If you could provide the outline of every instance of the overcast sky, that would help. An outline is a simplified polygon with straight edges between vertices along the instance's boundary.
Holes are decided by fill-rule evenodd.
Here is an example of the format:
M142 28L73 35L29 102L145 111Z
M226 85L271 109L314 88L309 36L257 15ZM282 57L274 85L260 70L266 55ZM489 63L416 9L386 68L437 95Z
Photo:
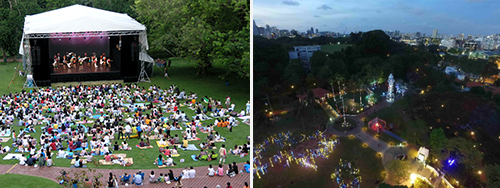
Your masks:
M347 27L346 34L355 30L357 25L359 31L367 31L377 29L406 32L418 32L432 34L434 29L438 29L438 34L452 34L456 36L459 32L468 35L486 35L500 33L500 0L254 0L252 12L256 23L259 27L267 24L282 29L294 29L303 32L312 27L321 31L331 31L343 33Z

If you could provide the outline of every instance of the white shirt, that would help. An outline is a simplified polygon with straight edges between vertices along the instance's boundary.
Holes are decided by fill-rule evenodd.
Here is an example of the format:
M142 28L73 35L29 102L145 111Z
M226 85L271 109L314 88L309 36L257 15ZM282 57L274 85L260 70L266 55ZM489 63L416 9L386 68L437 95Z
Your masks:
M27 160L27 158L25 157L21 157L20 160L20 165L25 165Z
M185 169L182 171L182 176L183 174L182 179L189 179L190 178L189 174L189 170Z
M125 131L131 133L131 129L130 125L128 125L125 127Z
M208 168L208 172L209 170L208 175L210 176L214 176L215 174L215 170L212 168Z
M196 171L194 169L190 169L189 172L190 179L191 178L195 178Z

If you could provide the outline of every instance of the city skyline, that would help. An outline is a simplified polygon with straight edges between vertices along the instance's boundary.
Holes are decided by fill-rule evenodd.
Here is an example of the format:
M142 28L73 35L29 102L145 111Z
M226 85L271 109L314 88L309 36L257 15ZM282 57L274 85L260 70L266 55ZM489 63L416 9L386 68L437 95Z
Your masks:
M275 26L280 29L296 30L300 32L305 32L312 27L320 31L328 31L341 33L345 32L366 31L378 29L394 31L398 30L404 33L413 33L418 32L431 35L435 29L439 30L439 34L456 35L459 33L465 33L465 35L488 35L493 34L500 29L500 22L500 2L488 0L475 0L443 1L438 2L430 1L424 1L416 2L391 0L382 2L371 2L356 0L351 1L339 0L333 2L325 1L314 1L288 0L272 2L271 1L255 0L253 8L254 19L259 28L266 25ZM465 12L464 8L469 8Z

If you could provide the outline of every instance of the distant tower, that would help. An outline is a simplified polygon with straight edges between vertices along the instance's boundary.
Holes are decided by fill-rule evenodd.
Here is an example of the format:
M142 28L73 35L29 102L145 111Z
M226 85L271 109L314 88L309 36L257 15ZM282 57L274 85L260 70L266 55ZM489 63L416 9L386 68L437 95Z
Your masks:
M317 28L316 30L316 34L320 33L319 32Z
M438 30L436 29L432 31L434 32L433 33L432 38L437 38L438 32Z
M388 83L389 85L388 89L388 93L386 97L386 100L389 102L393 102L394 100L393 85L394 87L394 78L392 74L393 73L391 73L388 79Z
M311 34L314 34L314 30L312 26L311 29Z
M253 21L253 35L260 35L260 33L255 21L254 19Z

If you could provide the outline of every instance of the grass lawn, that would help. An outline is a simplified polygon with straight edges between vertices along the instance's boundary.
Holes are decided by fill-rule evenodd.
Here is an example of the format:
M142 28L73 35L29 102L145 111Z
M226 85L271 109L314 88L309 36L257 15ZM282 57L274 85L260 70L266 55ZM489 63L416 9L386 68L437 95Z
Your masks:
M33 176L14 174L2 174L4 175L0 175L0 187L5 188L17 188L34 187L55 188L59 188L62 186L57 183L49 179Z
M204 77L196 76L197 69L194 67L194 63L179 59L174 59L169 70L169 75L172 81L163 77L163 69L154 68L154 75L151 79L151 83L141 83L138 85L147 88L151 85L156 85L162 88L167 88L173 84L177 85L180 89L185 89L187 94L190 91L197 93L200 98L206 96L223 100L227 94L231 97L231 101L235 103L238 112L245 107L246 102L250 100L250 84L249 79L233 78L226 78L231 81L229 86L225 86L225 81L217 77L225 70L220 66L215 66L209 70L209 76ZM118 151L114 153L125 153L129 157L134 158L134 165L125 168L132 169L158 169L153 163L159 154L155 140L151 140L151 143L155 148L142 150L134 147L131 151ZM242 145L248 142L247 136L250 136L250 126L241 122L238 126L233 128L232 134L227 128L214 128L226 139L225 143L216 143L216 147L220 148L222 144L225 144L228 150L236 145ZM7 90L5 84L8 84L14 73L14 67L18 63L9 63L9 65L0 66L0 79L2 80L0 90L0 94L6 94L10 91L14 92L21 90L24 83L22 77L17 77L15 85ZM207 166L210 164L218 164L218 161L207 162L195 161L191 160L191 155L198 155L201 151L184 151L179 149L180 157L174 158L174 162L178 164L175 168L183 168L186 166ZM250 159L249 156L241 158L238 156L229 155L225 162L245 162ZM66 159L54 159L55 166L66 167L70 167L70 160ZM199 132L197 137L203 139L200 141L193 141L188 143L197 145L206 139L207 134ZM186 112L187 116L191 118L195 113L186 107L180 107L179 109ZM41 132L41 126L36 126L36 133L29 133L35 138L40 138ZM112 169L121 169L125 167L114 165L106 166L101 165L97 168ZM127 142L130 146L134 146L139 143L140 139L134 138ZM18 162L17 160L0 160L0 164L14 164ZM181 131L171 131L172 135L182 135ZM204 125L213 123L214 119L210 120L204 121ZM11 140L3 145L12 145L12 138ZM103 159L102 155L95 158L95 160ZM184 159L185 163L179 163L180 159ZM122 140L112 140L121 143ZM4 81L8 77L8 82ZM217 153L218 149L213 151ZM4 155L0 155L3 159Z
M273 170L268 167L268 173L262 176L262 180L255 177L254 182L254 187L279 187L280 184L283 187L338 187L331 178L331 175L341 159L343 160L354 161L355 165L360 169L360 173L362 177L361 187L378 187L375 183L376 179L384 180L385 176L384 169L382 165L381 158L376 157L376 152L370 148L363 148L361 142L356 139L340 138L340 144L330 156L328 159L317 158L318 170L316 171L310 168L304 168L294 163L288 168L279 172L273 172Z
M351 46L351 44L328 44L326 45L322 45L321 47L321 51L328 53L329 53L333 54L335 52L340 51L345 48L349 46Z

